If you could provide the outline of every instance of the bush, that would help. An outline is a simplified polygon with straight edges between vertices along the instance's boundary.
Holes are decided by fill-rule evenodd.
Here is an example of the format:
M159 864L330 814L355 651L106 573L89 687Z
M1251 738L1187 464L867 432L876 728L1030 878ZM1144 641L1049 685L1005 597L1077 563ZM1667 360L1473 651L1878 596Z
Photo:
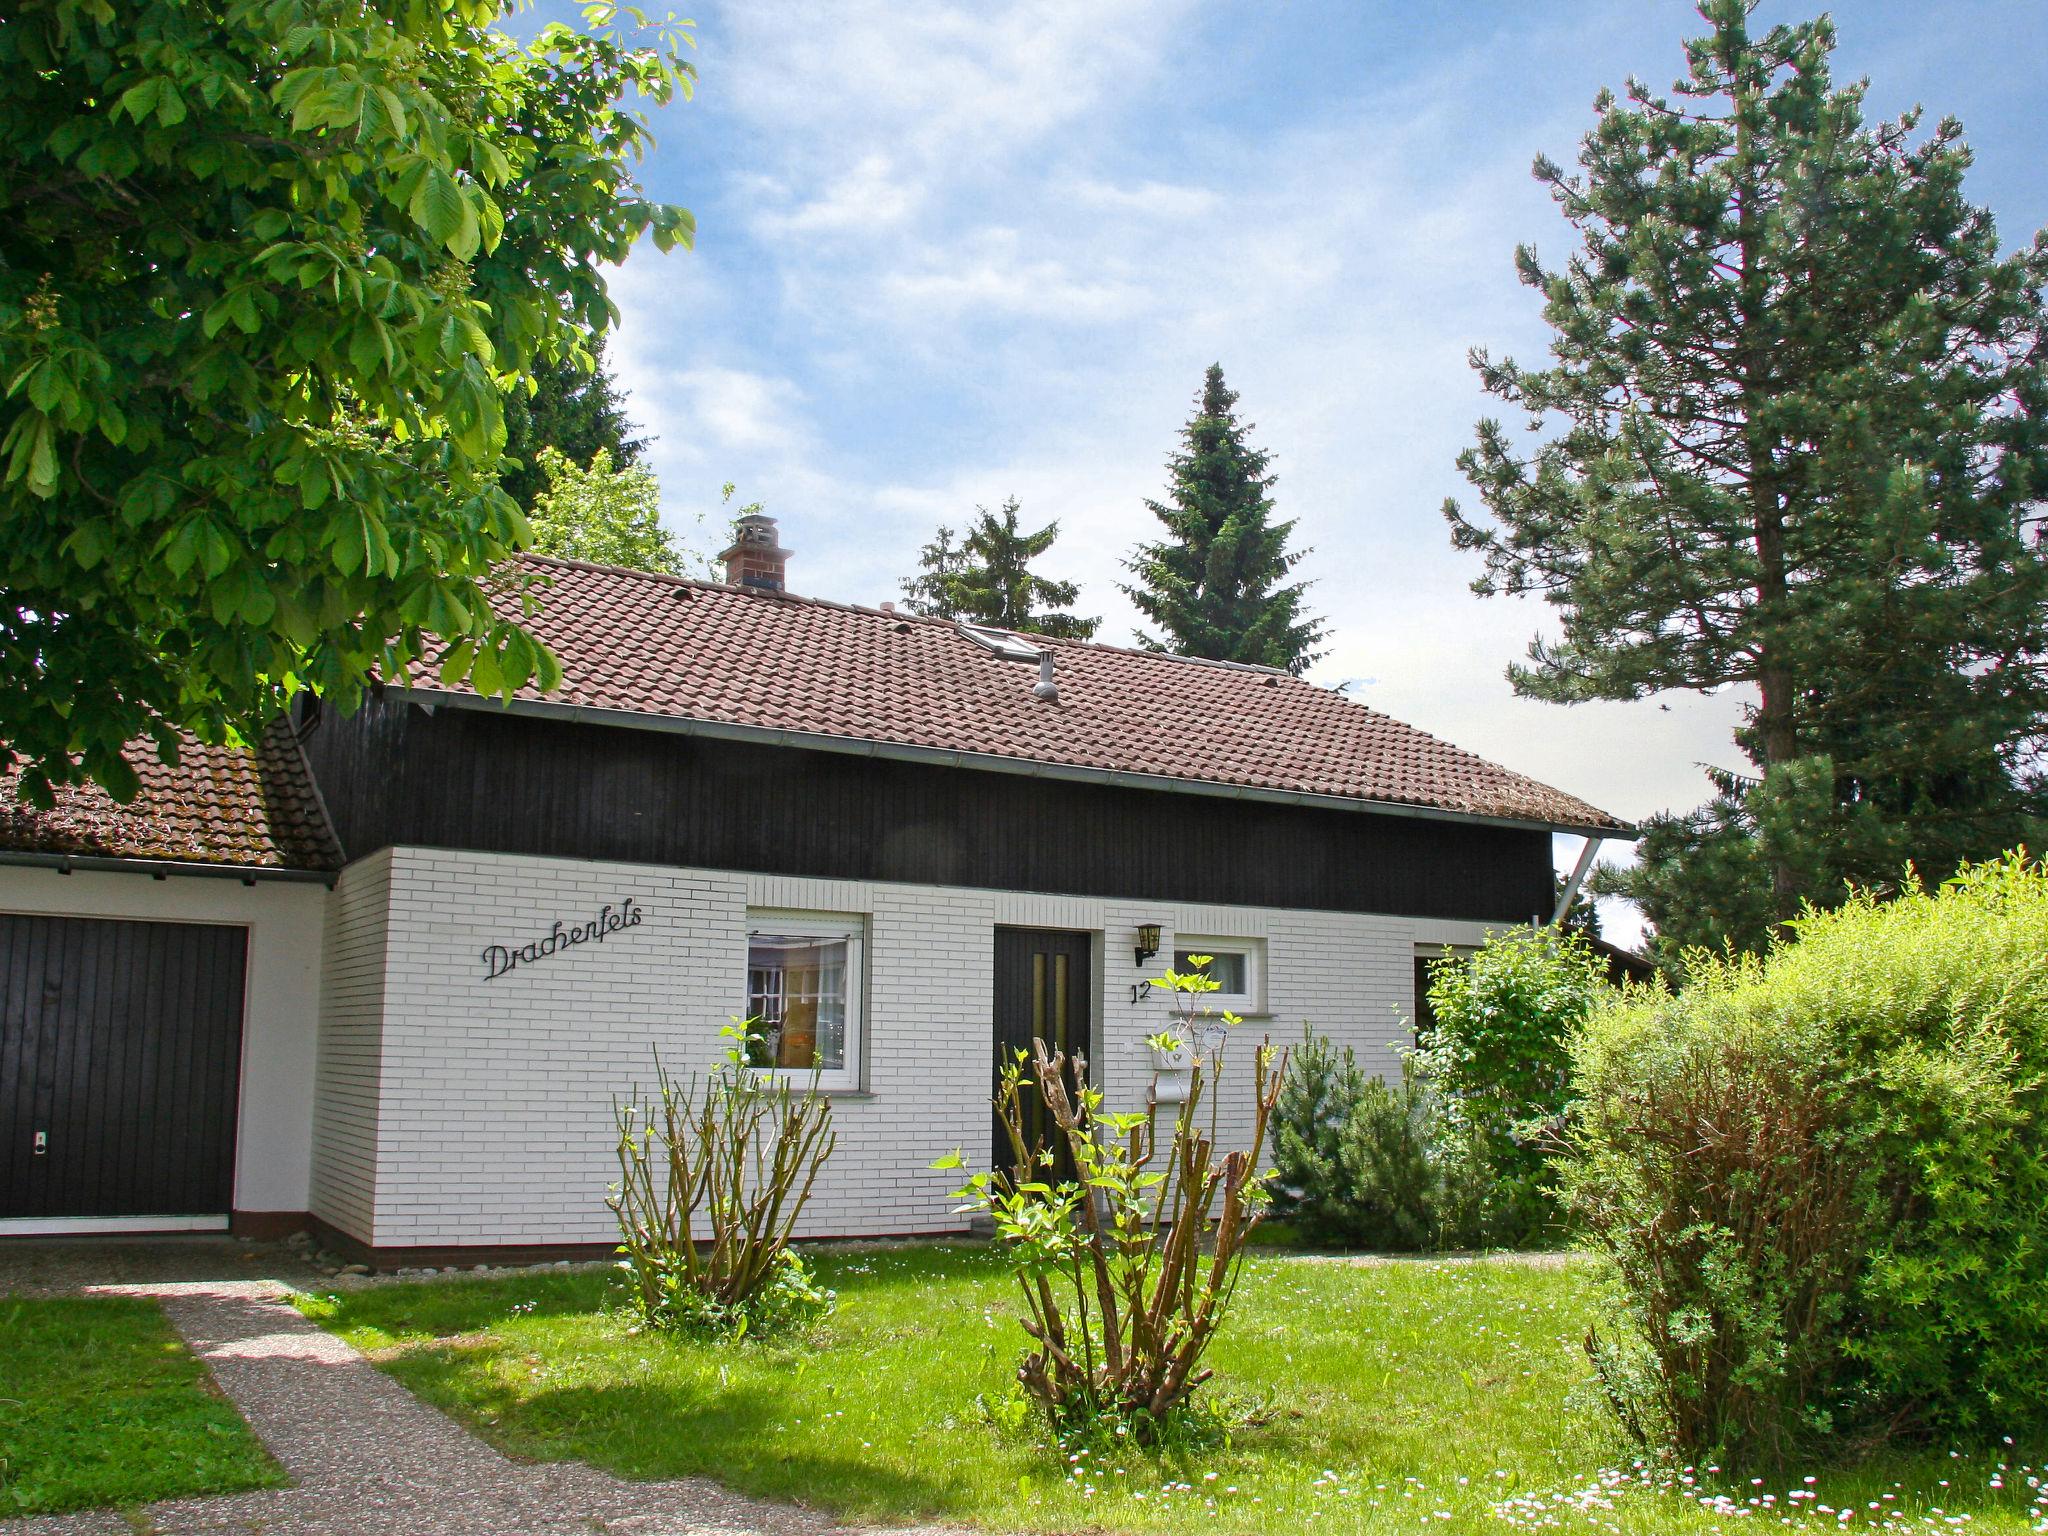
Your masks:
M653 1105L626 1101L615 1107L621 1177L607 1200L621 1227L620 1268L630 1279L632 1302L647 1326L718 1340L805 1328L831 1312L834 1293L818 1287L788 1242L818 1174L836 1146L829 1103L812 1085L797 1093L786 1078L770 1078L746 1064L744 1024L722 1030L730 1042L723 1063L700 1083L678 1084L656 1060L658 1094Z
M1303 1042L1295 1051L1274 1112L1276 1209L1290 1218L1300 1239L1312 1246L1400 1252L1429 1251L1457 1244L1464 1235L1458 1212L1451 1210L1451 1188L1440 1147L1441 1119L1435 1099L1405 1059L1398 1088L1360 1070L1353 1051L1305 1029Z
M1439 1122L1434 1098L1415 1076L1411 1062L1405 1058L1398 1087L1376 1076L1368 1079L1340 1132L1336 1180L1352 1243L1386 1251L1422 1251L1454 1245L1458 1236L1445 1230L1447 1188L1437 1137Z
M1278 1097L1272 1122L1276 1179L1273 1191L1273 1213L1291 1220L1300 1238L1313 1246L1346 1246L1352 1241L1340 1202L1339 1155L1344 1126L1362 1096L1367 1079L1350 1047L1341 1048L1305 1024L1301 1044L1295 1048Z
M1477 1241L1503 1245L1529 1244L1554 1233L1558 1214L1548 1152L1570 1097L1567 1039L1572 1031L1611 990L1602 964L1582 934L1545 927L1495 935L1469 957L1446 956L1432 965L1428 1000L1434 1021L1415 1053L1417 1068L1444 1103L1443 1159L1470 1195L1465 1219Z
M775 1254L752 1292L736 1302L720 1301L715 1287L693 1280L673 1255L665 1252L623 1263L633 1273L636 1309L647 1326L704 1340L735 1342L744 1337L763 1337L802 1332L828 1317L836 1306L836 1293L819 1285L800 1254L786 1247Z
M1204 1127L1204 1100L1220 1073L1220 1055L1193 1058L1188 1089L1163 1146L1158 1133L1156 1100L1142 1112L1106 1113L1100 1090L1087 1084L1085 1060L1050 1051L1040 1039L1006 1067L994 1104L1012 1149L1011 1167L973 1175L960 1193L969 1208L993 1217L999 1242L1014 1267L1024 1302L1023 1329L1033 1342L1016 1373L1025 1397L1046 1411L1061 1444L1128 1438L1149 1445L1188 1439L1211 1427L1195 1409L1194 1394L1212 1375L1202 1358L1229 1310L1249 1238L1271 1201L1259 1164L1287 1055L1264 1043L1254 1053L1253 1127L1249 1146L1217 1155L1213 1111ZM1193 1040L1195 1000L1218 985L1203 972L1169 972L1164 979L1182 1005L1182 1040ZM1052 1149L1032 1145L1032 1099L1043 1103L1052 1136L1077 1176L1056 1181L1045 1171L1059 1162ZM961 1168L958 1152L933 1166Z
M1595 1014L1572 1045L1577 1106L1562 1167L1563 1194L1593 1243L1614 1258L1628 1330L1588 1340L1612 1404L1635 1433L1686 1453L1778 1462L1816 1438L1873 1438L1911 1427L1965 1439L2048 1431L2048 874L2018 855L1970 869L1933 892L1914 885L1888 905L1862 893L1831 914L1808 913L1764 960L1693 955L1682 995L1633 995Z

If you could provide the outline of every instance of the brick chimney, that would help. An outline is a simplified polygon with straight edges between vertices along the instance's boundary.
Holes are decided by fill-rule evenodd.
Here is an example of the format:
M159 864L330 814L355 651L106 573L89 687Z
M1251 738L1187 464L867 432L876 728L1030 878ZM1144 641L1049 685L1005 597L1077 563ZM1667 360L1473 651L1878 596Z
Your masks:
M780 546L775 519L758 512L739 517L734 526L734 543L719 557L725 561L727 584L776 591L785 590L786 564L793 551Z

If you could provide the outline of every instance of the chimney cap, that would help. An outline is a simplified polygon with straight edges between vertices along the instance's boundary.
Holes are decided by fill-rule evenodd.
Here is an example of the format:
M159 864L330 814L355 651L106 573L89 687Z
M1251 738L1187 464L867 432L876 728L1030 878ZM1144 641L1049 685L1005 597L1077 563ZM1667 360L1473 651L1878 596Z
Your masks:
M779 592L785 589L787 560L795 552L780 545L776 521L773 517L757 512L743 515L734 521L733 542L718 558L726 563L726 584Z
M795 552L780 546L776 519L766 514L750 513L735 520L732 544L719 558L730 560L745 553L785 558Z

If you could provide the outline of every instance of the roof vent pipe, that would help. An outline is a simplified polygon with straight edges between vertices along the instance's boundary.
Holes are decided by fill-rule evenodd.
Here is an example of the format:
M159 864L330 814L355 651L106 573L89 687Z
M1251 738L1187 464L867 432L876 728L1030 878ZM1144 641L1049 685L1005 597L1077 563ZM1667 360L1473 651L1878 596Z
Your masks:
M1051 649L1044 649L1039 654L1039 678L1033 689L1033 698L1056 705L1059 701L1059 693L1055 678L1055 658Z

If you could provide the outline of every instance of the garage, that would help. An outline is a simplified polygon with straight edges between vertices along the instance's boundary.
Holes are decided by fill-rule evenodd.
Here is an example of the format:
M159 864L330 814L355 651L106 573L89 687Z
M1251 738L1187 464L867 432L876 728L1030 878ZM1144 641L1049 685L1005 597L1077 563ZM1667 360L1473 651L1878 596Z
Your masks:
M0 1154L0 1220L8 1231L225 1226L233 1203L237 1107L243 1028L248 931L239 925L115 920L68 916L0 914L0 1123L8 1128Z
M304 1227L308 1219L325 899L342 858L292 731L280 724L251 749L185 741L173 763L144 742L128 752L140 788L127 804L88 784L57 785L48 807L31 804L14 773L0 768L0 1240L49 1234L218 1230L273 1238Z

